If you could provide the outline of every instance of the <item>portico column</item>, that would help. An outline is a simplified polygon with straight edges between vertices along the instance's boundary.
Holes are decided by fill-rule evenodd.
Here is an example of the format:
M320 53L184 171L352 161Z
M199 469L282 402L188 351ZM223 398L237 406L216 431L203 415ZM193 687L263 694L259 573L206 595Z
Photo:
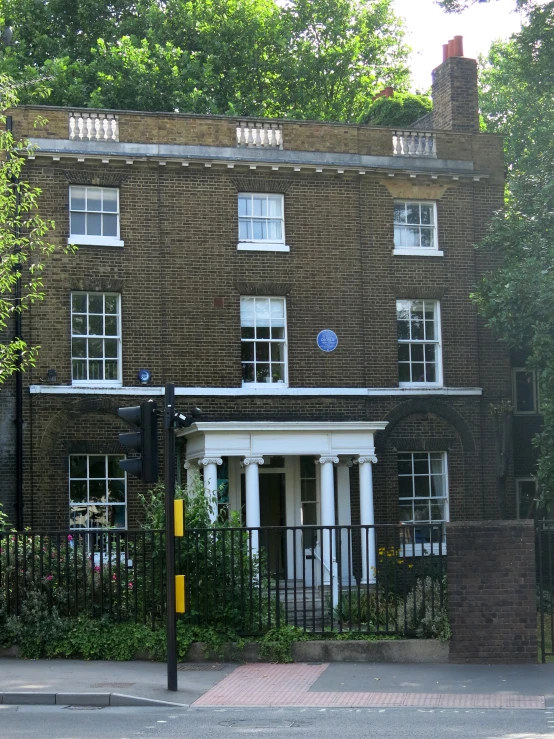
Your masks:
M321 491L321 523L322 527L331 527L335 525L334 470L333 464L339 464L339 458L335 456L321 456L318 461L321 466L320 491ZM333 568L334 552L334 535L324 528L322 532L322 556L326 571L326 576L330 576Z
M363 527L372 527L362 530L361 536L362 542L362 583L375 583L375 577L376 560L375 543L374 514L373 480L372 475L372 464L377 463L377 457L373 455L359 456L356 461L359 467L360 511L360 522Z
M263 465L264 461L263 457L245 457L243 463L245 470L245 491L246 513L246 526L254 528L260 527L260 506L259 483L259 465ZM259 535L257 531L251 532L252 552L257 552L259 547Z
M198 472L198 468L197 465L190 461L186 461L184 464L184 468L186 471L186 485L190 492L192 492L193 482L194 484L194 479Z
M206 457L198 461L199 465L204 467L204 486L205 494L208 498L210 503L209 509L210 515L210 522L216 522L218 513L217 502L217 492L218 488L217 481L217 466L222 464L222 459L219 457Z

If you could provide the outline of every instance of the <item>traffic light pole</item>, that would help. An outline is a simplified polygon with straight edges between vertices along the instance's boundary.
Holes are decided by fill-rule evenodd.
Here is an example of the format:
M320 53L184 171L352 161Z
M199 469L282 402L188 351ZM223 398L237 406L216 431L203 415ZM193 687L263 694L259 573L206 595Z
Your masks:
M166 588L167 600L166 604L167 632L167 676L168 690L176 692L178 688L177 671L176 614L175 583L175 554L174 521L175 473L175 385L166 383L165 388L164 413L164 465L165 506L166 554L166 571L167 583Z

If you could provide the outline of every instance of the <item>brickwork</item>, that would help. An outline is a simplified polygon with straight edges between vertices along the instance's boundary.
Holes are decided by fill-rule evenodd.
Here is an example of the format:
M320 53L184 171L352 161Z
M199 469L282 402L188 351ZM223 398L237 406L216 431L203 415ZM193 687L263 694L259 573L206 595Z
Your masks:
M477 64L476 60L460 57L451 57L433 71L432 95L433 99L433 127L439 129L446 129L459 132L475 133L479 131L478 99L477 84Z
M450 646L450 660L456 662L517 663L537 663L537 621L534 526L532 521L509 522L483 521L447 524L448 560L448 586L449 614L452 631Z
M30 183L41 188L41 213L57 222L52 241L63 246L69 235L69 185L75 183L119 187L123 247L80 246L76 255L56 254L45 275L45 300L23 316L26 339L41 346L37 367L25 375L25 385L40 384L50 368L56 370L58 387L71 385L70 336L70 296L72 291L113 291L121 294L123 387L137 386L136 370L147 366L157 387L169 381L183 387L236 388L241 386L240 295L286 297L289 385L293 388L398 388L398 367L395 299L399 298L440 300L444 384L450 388L482 388L483 397L456 394L414 399L407 395L358 396L244 397L221 396L179 397L179 407L201 406L205 420L389 421L389 430L377 438L379 461L375 469L376 522L398 521L396 455L398 449L447 451L452 518L498 517L497 489L499 464L496 431L488 406L510 397L509 359L505 347L491 339L468 296L479 276L494 262L474 249L495 209L503 204L502 140L442 121L436 134L439 159L470 161L483 178L453 176L444 162L441 177L396 170L394 180L381 170L321 172L212 162L160 163L147 157L101 159L68 154L60 161L39 151L25 169ZM25 392L25 525L66 526L68 501L67 455L74 449L112 452L122 425L115 415L117 406L136 404L145 396L29 394ZM118 112L120 143L234 147L236 120L226 117ZM287 151L392 156L392 130L353 125L283 121L283 147ZM238 251L237 195L240 191L283 193L287 253ZM393 206L395 197L436 199L440 257L394 256ZM22 107L13 112L15 135L68 139L68 109ZM467 60L452 60L443 69L452 86L437 89L439 110L447 94L461 95L471 77ZM340 343L332 354L317 349L316 334L326 328L336 331ZM138 483L129 480L129 524L139 523ZM352 521L360 515L356 482L352 485ZM34 130L31 123L39 111L49 119L46 127ZM2 438L0 454L10 455L9 439ZM3 469L3 487L12 485ZM463 115L452 105L449 115ZM509 486L511 470L501 483Z

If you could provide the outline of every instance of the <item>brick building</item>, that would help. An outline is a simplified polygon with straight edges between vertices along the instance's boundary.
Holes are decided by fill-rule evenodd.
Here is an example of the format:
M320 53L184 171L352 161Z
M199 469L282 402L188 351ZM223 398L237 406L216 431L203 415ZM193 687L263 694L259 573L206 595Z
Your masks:
M504 181L501 137L479 133L476 62L460 55L447 58L433 73L434 112L405 132L371 126L206 116L22 107L13 112L13 133L39 145L25 169L31 183L42 188L41 207L56 222L55 243L79 245L76 255L57 254L45 278L46 299L24 315L24 337L41 346L37 367L23 377L23 474L13 465L15 384L2 388L2 495L7 514L36 529L107 525L136 528L142 515L136 498L144 485L118 471L118 432L127 430L116 409L161 396L165 382L175 382L178 408L201 407L203 414L181 439L179 470L201 468L209 490L226 481L229 507L243 510L248 525L466 521L517 515L513 468L503 449L497 415L490 411L512 397L509 353L484 326L468 296L480 275L491 267L491 257L475 250L493 211L502 206ZM49 119L45 128L32 128L38 112ZM148 368L151 380L141 385L137 372Z

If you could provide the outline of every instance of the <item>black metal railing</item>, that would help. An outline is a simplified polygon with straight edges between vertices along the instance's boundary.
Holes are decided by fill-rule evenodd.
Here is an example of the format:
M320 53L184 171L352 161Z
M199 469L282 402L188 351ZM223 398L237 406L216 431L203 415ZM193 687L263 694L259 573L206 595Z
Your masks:
M546 662L548 657L554 656L553 642L554 632L554 520L543 520L537 522L536 531L536 559L537 581L537 606L539 617L539 634L542 663Z
M291 625L310 633L345 632L414 635L446 615L444 579L446 564L443 526L423 524L412 526L318 526L239 528L227 527L185 530L185 535L176 539L176 572L186 576L186 612L183 618L191 624L229 629L246 636L262 634L275 627ZM20 615L31 593L66 617L86 616L144 623L156 629L165 618L165 532L99 530L48 533L24 532L0 532L0 606L10 615Z
M21 615L24 604L31 594L42 599L50 609L55 608L61 616L72 617L87 615L93 618L109 617L117 621L128 620L148 624L155 629L164 618L165 588L165 535L163 531L132 531L100 530L81 532L76 530L68 532L0 532L0 605L8 615Z
M177 566L187 579L187 618L195 624L231 628L244 635L262 634L271 628L290 625L311 633L340 632L413 635L421 630L423 622L446 616L444 580L446 561L442 526L316 526L200 529L188 530L176 544Z

